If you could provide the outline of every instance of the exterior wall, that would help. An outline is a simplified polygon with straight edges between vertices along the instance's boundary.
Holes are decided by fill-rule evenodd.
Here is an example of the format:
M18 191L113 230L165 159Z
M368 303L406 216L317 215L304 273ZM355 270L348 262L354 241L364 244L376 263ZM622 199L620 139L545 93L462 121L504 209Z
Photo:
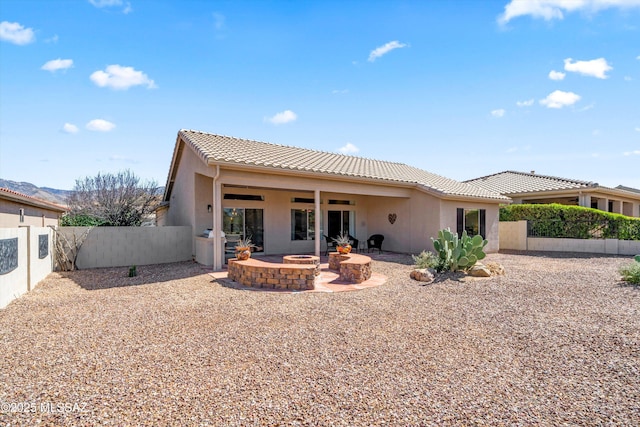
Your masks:
M195 204L196 197L204 197L200 194L196 195L195 174L207 175L212 176L214 171L209 169L200 158L197 157L190 148L185 146L181 156L180 163L169 202L170 206L165 216L166 225L173 226L188 226L192 227L192 233L199 234L203 231L196 228L196 224ZM195 254L195 242L191 252ZM202 206L201 202L198 206Z
M191 260L193 235L189 226L180 227L95 227L89 233L78 254L77 265L79 269L155 264L167 263ZM58 231L72 240L74 232L79 238L88 227L60 227Z
M55 211L28 205L11 200L0 199L0 227L13 227L28 226L45 227L50 225L55 227L59 222L59 213ZM24 209L24 222L20 222L20 209Z
M349 210L355 214L355 227L351 234L363 243L372 233L385 235L383 250L411 253L418 253L425 249L432 249L431 237L436 236L438 229L448 226L455 230L456 207L482 208L487 210L487 231L490 251L498 251L498 203L444 202L439 198L414 189L382 185L356 179L320 179L316 176L296 175L288 171L282 174L236 169L221 166L217 180L224 193L263 195L264 201L226 200L221 197L220 206L216 206L213 193L216 168L207 166L186 144L183 150L174 182L168 211L165 216L167 225L193 225L193 236L198 236L205 228L213 228L214 214L222 212L223 208L260 208L264 210L264 254L283 254L314 253L316 243L312 240L291 240L291 209L315 209L315 204L293 203L291 198L298 197L313 199L315 190L320 191L321 207L321 234L327 234L327 211L332 210ZM202 256L208 260L208 248L197 239L193 239L193 252L197 258L201 258L196 250L196 243L201 246ZM351 200L353 205L328 205L330 199ZM389 219L389 214L396 214L396 220L392 225ZM321 242L321 252L326 248L324 238ZM208 204L212 206L212 212L207 211Z
M486 234L485 239L489 241L484 251L488 253L496 252L500 249L499 228L499 204L478 203L463 201L443 201L441 207L441 221L439 229L449 228L454 232L457 227L457 219L456 208L473 209L486 209Z
M0 275L0 308L4 308L8 304L14 299L27 292L28 288L27 236L28 232L27 228L0 228L0 239L7 239L18 238L18 267L10 272Z
M499 222L499 249L516 250L521 250L519 251L527 250L527 221L516 221L512 222Z
M18 264L17 268L4 274L0 274L0 310L8 304L14 299L32 289L52 271L53 263L52 230L48 227L21 227L19 228L0 228L0 240L7 239L18 238ZM39 235L45 235L47 239L47 250L41 259L39 255Z
M29 290L34 288L36 284L42 280L53 271L54 264L53 260L54 256L53 237L53 230L49 227L30 227L29 234L30 239L29 252L29 266L30 270L29 279ZM39 253L39 236L46 235L47 237L47 253L45 257L40 258Z
M623 255L635 255L640 253L640 241L631 241L611 239L581 239L547 238L527 237L527 232L526 221L520 221L516 222L500 222L500 249L559 252L598 253L602 254Z

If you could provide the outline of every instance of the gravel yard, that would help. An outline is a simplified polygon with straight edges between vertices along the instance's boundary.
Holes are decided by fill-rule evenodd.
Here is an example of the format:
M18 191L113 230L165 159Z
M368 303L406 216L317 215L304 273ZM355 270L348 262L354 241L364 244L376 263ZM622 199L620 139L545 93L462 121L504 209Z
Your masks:
M631 257L500 253L487 258L506 267L506 275L483 279L451 278L424 286L409 279L411 256L401 255L374 256L373 270L388 277L387 283L376 288L344 293L282 293L239 290L216 280L197 264L189 263L138 267L138 277L127 278L128 268L91 270L51 275L31 292L0 311L0 425L248 425L562 425L640 425L640 288L622 284L617 269Z

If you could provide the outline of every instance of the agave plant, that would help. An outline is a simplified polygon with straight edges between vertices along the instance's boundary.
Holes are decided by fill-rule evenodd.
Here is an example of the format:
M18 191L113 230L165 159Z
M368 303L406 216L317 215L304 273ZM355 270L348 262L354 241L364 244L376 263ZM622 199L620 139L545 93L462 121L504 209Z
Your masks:
M248 248L255 247L251 239L251 236L247 236L249 237L239 239L236 243L235 247L238 249L242 248L243 249Z

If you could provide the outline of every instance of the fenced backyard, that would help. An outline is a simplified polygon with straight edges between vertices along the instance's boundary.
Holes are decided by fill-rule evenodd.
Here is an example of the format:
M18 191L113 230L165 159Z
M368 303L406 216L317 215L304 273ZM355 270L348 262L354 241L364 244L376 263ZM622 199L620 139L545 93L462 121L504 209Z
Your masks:
M614 226L610 221L568 221L548 220L532 221L501 221L499 226L500 244L500 250L571 252L593 253L619 255L634 255L640 253L640 238L630 239L640 235L638 221L630 222L629 226Z

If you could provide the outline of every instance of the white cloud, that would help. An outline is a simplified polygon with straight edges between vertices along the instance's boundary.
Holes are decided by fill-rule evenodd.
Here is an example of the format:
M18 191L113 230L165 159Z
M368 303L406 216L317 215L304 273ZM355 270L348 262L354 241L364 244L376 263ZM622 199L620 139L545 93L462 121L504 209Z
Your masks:
M633 78L630 76L625 76L624 79L626 81L633 81Z
M607 62L605 58L600 58L587 61L577 61L573 62L572 58L568 58L564 60L565 65L564 68L567 71L576 72L588 76L604 79L609 78L605 73L613 69Z
M635 131L640 132L640 127L636 127L635 130Z
M638 60L640 60L640 55L639 55L635 58Z
M565 73L553 70L551 71L550 71L548 75L549 79L559 81L557 80L562 80L564 79L566 75Z
M514 153L520 151L530 151L531 147L531 145L527 145L525 146L519 147L517 146L511 147L506 150L507 153Z
M535 99L528 99L530 100L522 101L517 101L516 104L519 107L524 107L533 105L535 101L533 100Z
M101 87L109 87L118 90L125 90L133 86L142 85L146 85L148 89L152 89L157 88L154 81L149 78L146 74L131 67L126 67L118 65L110 65L106 67L105 71L99 70L91 74L90 79L97 85Z
M11 23L7 21L0 22L0 39L18 45L23 45L28 44L35 41L35 34L32 28L26 28L17 22Z
M66 133L73 134L77 133L79 130L77 126L73 124L67 123L66 122L63 126L62 131Z
M539 101L541 105L545 105L548 108L554 108L558 109L568 105L572 105L581 99L580 96L572 92L567 92L556 90L550 94L545 98Z
M503 109L497 109L491 111L491 115L496 118L500 118L504 116L506 111Z
M58 58L58 59L48 61L40 68L43 70L54 72L58 70L64 70L73 67L73 60L69 59L62 59Z
M355 153L359 152L359 148L353 144L351 143L347 143L347 144L340 148L339 147L339 151L343 154L346 154Z
M628 152L623 152L624 156L639 155L640 155L640 150L635 150Z
M368 59L369 62L374 62L378 58L395 49L402 48L406 47L408 45L397 41L391 41L382 46L378 47L370 52Z
M45 43L54 43L54 44L58 42L59 38L60 37L56 34L50 38L44 40Z
M88 0L90 4L98 8L109 8L122 7L122 13L127 14L131 12L132 8L130 2L125 2L122 0Z
M497 20L499 24L505 24L514 18L530 15L534 18L541 18L547 21L564 18L564 13L569 13L579 11L594 13L607 8L618 8L622 9L636 7L640 7L640 0L512 0L504 7L504 13L498 16Z
M273 116L269 118L265 118L265 121L271 122L271 123L276 125L283 124L295 121L297 118L297 114L290 110L285 110L285 111L278 113Z
M115 128L115 124L112 123L108 121L101 119L94 119L87 123L86 126L87 129L93 131L107 132L112 130Z

